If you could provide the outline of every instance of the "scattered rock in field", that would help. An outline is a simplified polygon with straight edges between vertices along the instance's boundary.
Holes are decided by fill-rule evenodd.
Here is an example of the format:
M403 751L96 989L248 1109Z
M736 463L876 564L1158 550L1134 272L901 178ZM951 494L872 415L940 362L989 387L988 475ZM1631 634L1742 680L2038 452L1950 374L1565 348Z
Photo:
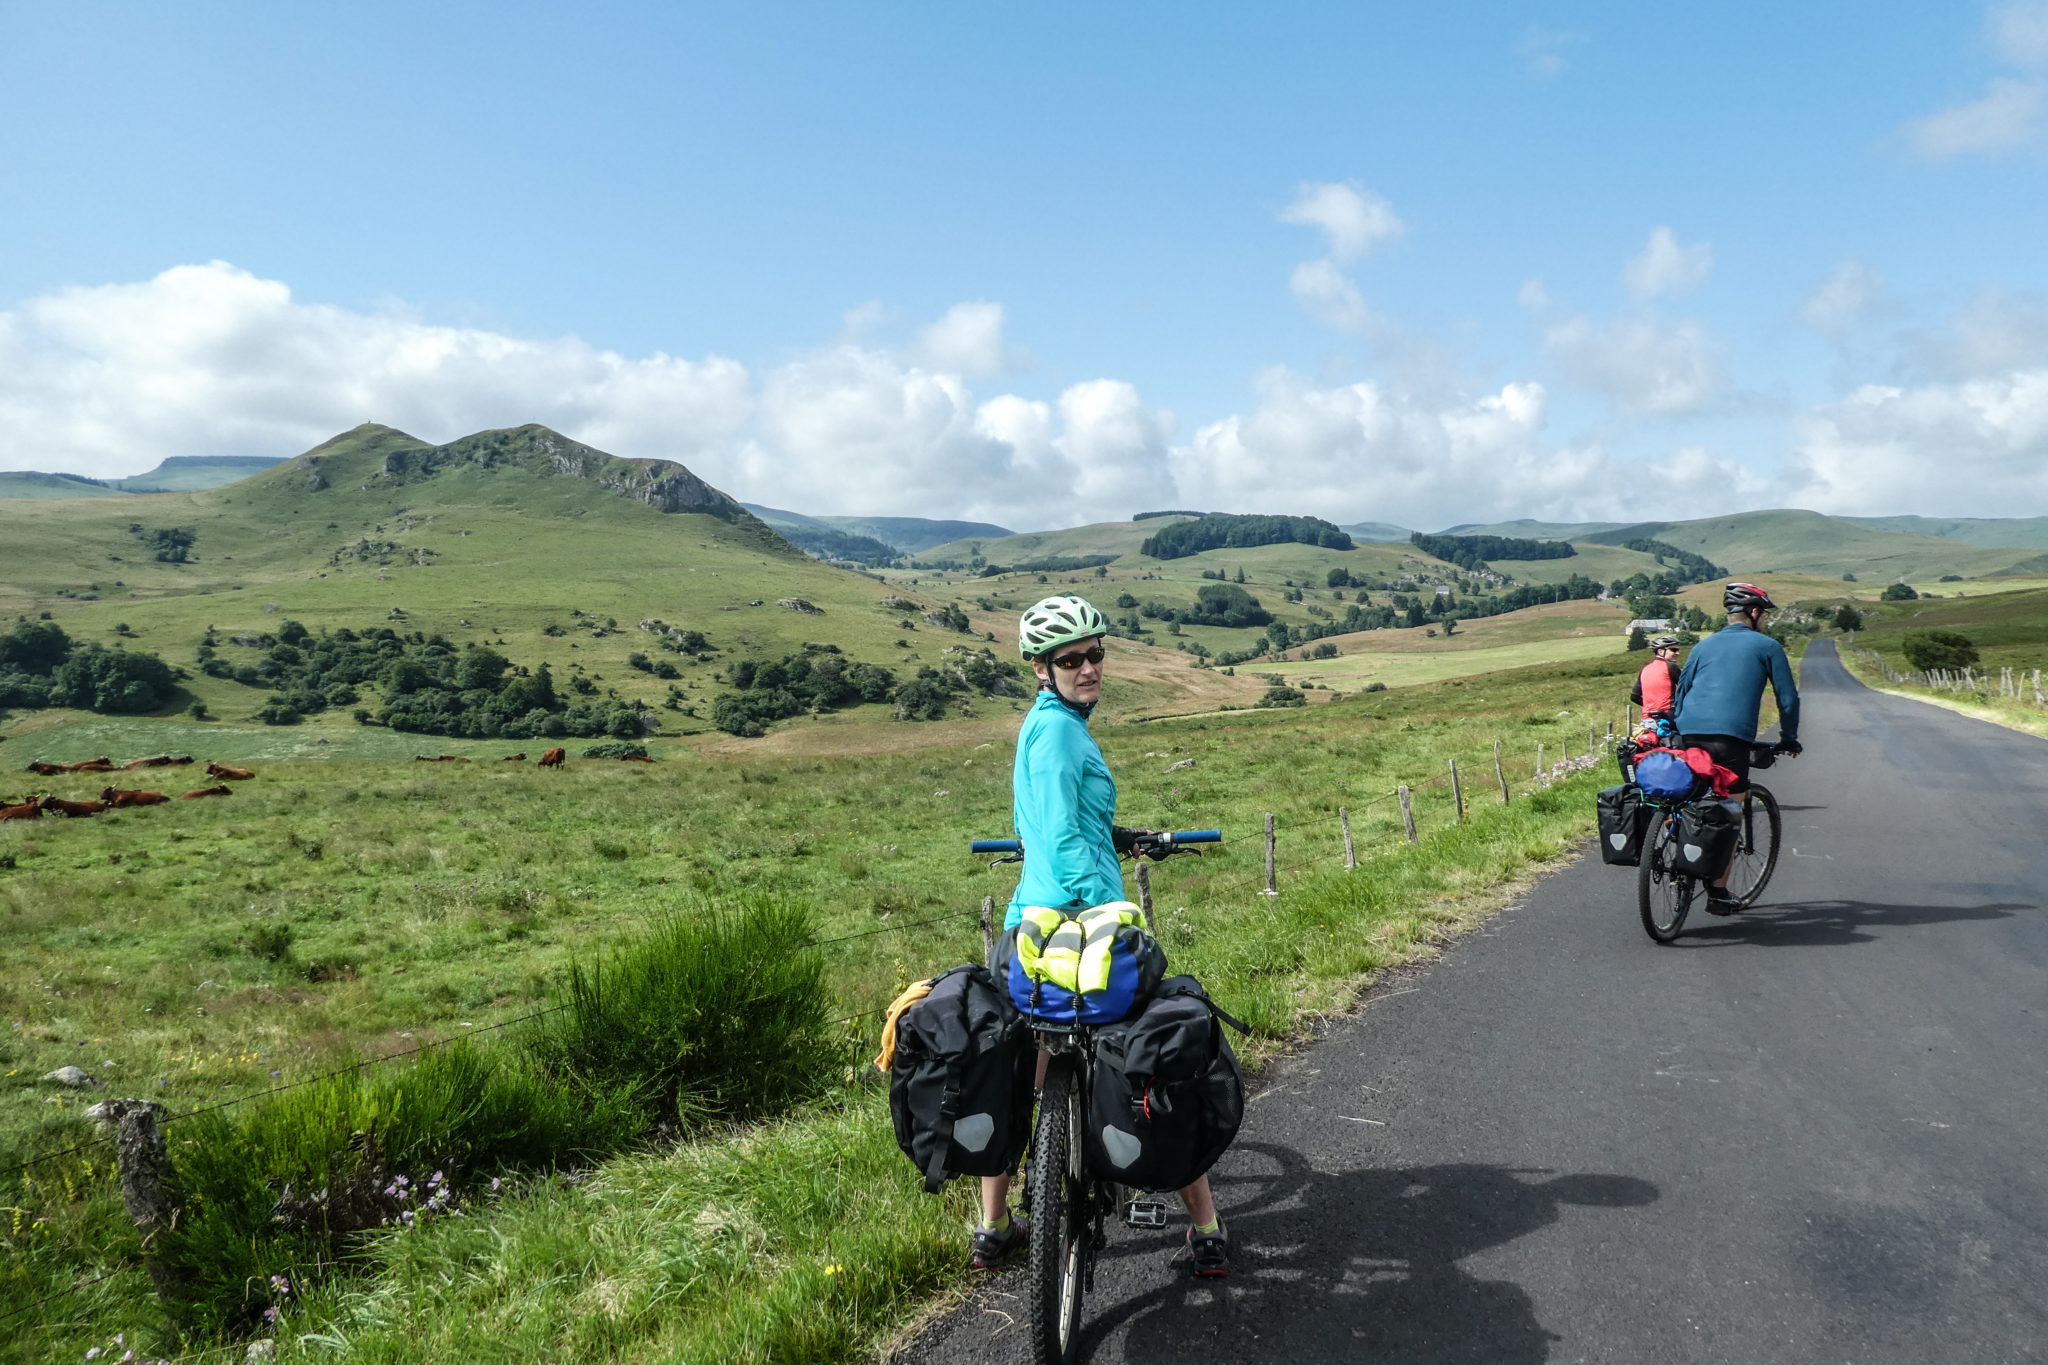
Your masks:
M92 1088L98 1085L97 1080L90 1074L75 1066L66 1065L47 1074L42 1078L70 1088Z
M1195 766L1197 760L1190 758L1169 765L1163 772L1168 773Z
M805 599L800 598L778 599L777 605L783 608L810 615L820 615L824 614L822 609Z
M919 604L913 600L899 595L892 595L881 599L879 605L883 610L898 611L918 611Z

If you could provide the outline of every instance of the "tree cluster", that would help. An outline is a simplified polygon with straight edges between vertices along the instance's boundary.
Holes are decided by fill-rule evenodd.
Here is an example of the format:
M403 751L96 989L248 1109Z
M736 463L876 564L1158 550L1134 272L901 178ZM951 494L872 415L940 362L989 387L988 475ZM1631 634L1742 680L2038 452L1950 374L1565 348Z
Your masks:
M901 550L878 539L835 529L784 527L776 529L781 536L802 551L818 559L859 564L866 567L899 567L905 555Z
M65 706L111 714L137 714L154 710L168 702L176 690L176 676L171 667L153 653L105 648L95 642L77 646L56 622L21 620L0 638L0 705L30 709L48 706Z
M1701 583L1728 576L1730 571L1700 555L1667 543L1644 537L1623 541L1621 548L1654 555L1661 564L1674 563L1685 572L1687 583Z
M137 523L131 523L128 528L130 533L140 539L156 561L171 563L189 563L190 550L196 541L196 530L192 528L173 527L148 529Z
M1922 670L1950 670L1972 667L1980 662L1980 652L1968 636L1952 631L1929 630L1906 633L1901 642L1906 659L1914 668Z
M1051 573L1076 572L1108 565L1120 557L1113 554L1069 557L1043 557L1010 565L982 564L977 575L985 578L1010 573Z
M1483 535L1432 535L1416 532L1411 535L1411 544L1426 554L1470 571L1480 570L1492 559L1535 560L1574 557L1577 551L1569 542Z
M1156 559L1169 560L1217 549L1250 547L1269 544L1296 543L1347 551L1356 548L1352 538L1338 527L1319 518L1261 515L1209 514L1194 520L1168 525L1143 541L1140 553Z
M578 675L569 689L585 700L571 701L560 696L545 662L532 672L485 646L459 648L441 635L401 634L386 626L359 633L346 627L314 634L298 621L285 620L275 634L260 635L246 647L262 652L239 664L221 655L219 637L210 630L199 650L199 667L210 675L275 692L256 715L268 724L293 724L310 714L358 703L364 686L376 687L384 704L374 712L364 707L354 711L357 721L381 723L399 731L472 738L639 737L643 732L639 708L599 695L595 683Z

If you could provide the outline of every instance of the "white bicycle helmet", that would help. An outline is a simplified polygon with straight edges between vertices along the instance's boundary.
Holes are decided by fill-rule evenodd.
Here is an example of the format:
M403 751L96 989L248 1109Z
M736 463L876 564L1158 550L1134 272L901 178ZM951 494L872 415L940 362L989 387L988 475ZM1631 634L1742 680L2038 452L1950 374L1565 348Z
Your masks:
M1065 645L1107 634L1109 629L1106 619L1089 602L1077 596L1061 594L1041 600L1025 611L1020 619L1019 650L1025 659L1037 658Z

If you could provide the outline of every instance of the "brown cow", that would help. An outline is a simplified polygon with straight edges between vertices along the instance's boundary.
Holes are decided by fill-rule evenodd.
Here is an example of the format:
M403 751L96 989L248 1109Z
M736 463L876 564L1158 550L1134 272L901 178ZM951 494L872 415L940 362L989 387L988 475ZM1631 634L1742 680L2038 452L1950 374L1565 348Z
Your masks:
M39 804L43 811L60 813L69 818L77 818L97 815L108 809L107 803L96 801L72 802L52 796L46 796Z
M651 757L640 755L622 755L620 761L647 763L653 763L654 761Z
M195 761L193 756L189 755L174 757L171 761L171 766L179 766L190 765Z
M140 768L149 768L171 766L179 761L166 754L154 757L140 758L121 765L121 770L125 771Z
M538 766L560 768L564 765L566 756L564 748L554 747L546 750L539 762Z
M182 794L181 799L197 799L209 797L223 797L233 794L233 789L226 785L218 785L213 787L188 791Z
M117 771L117 767L105 756L98 759L65 765L59 765L61 771L71 773Z
M42 810L38 804L32 801L23 804L6 806L0 806L0 821L35 819L41 818Z
M205 770L208 776L232 781L252 779L255 775L252 770L230 767L209 760Z
M420 761L440 763L449 762L469 762L469 758L444 754L436 756L415 755L415 761Z
M171 799L162 793L144 790L119 789L109 786L101 792L100 800L117 809L127 807L159 804Z
M57 775L65 771L57 765L39 760L31 762L28 766L28 771L36 775L49 776Z
M526 754L522 752L513 755L505 756L501 761L515 761L522 762L526 760Z

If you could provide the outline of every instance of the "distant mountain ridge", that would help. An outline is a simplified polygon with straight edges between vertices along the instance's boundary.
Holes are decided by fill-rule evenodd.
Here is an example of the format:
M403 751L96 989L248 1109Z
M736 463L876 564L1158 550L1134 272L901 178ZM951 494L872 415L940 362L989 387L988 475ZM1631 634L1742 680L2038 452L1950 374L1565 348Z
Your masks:
M771 527L839 532L874 539L911 555L948 542L973 537L1001 538L1014 534L1011 530L989 523L909 517L874 517L804 514L753 503L741 505Z
M27 497L42 498L201 491L236 482L283 462L284 457L244 456L168 456L151 471L118 479L95 479L80 475L31 471L0 472L0 497Z

